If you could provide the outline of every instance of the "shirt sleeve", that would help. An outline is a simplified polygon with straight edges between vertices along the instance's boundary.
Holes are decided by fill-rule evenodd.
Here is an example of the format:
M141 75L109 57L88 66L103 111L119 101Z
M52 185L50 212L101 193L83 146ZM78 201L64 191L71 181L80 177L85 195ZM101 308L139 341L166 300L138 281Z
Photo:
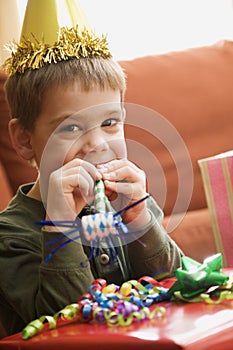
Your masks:
M43 287L43 297L40 297L38 301L38 306L40 310L44 310L52 312L56 311L68 304L72 302L77 302L79 297L83 294L87 292L90 285L94 279L87 256L80 241L76 240L69 241L69 237L64 236L61 240L61 232L52 232L42 231L42 260L39 269L40 283ZM56 252L47 262L46 260L53 251ZM54 241L54 243L51 250L51 245L46 244L50 241ZM56 251L59 245L62 248Z
M77 301L82 294L87 292L90 285L94 280L89 263L81 245L79 243L73 242L64 247L60 250L46 263L43 258L47 255L49 248L42 248L42 257L41 254L41 247L37 246L36 241L25 236L9 232L8 236L0 238L0 273L1 277L0 296L0 313L6 329L9 334L19 331L30 321L42 315L52 315L66 305ZM42 232L42 241L54 239L61 235L61 233ZM84 263L85 267L80 266L80 263Z
M151 196L148 200L148 209L151 214L151 220L147 227L140 229L135 240L128 245L128 252L130 264L131 264L132 276L136 279L146 275L158 278L168 277L173 275L174 270L181 266L181 258L183 254L179 247L176 244L170 237L162 226L163 213ZM139 232L143 232L141 236Z

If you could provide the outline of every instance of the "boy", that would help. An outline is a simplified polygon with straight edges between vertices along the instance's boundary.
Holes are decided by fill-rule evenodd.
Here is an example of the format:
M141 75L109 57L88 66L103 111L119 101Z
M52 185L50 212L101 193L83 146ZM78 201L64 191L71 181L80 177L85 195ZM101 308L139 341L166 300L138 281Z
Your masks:
M145 173L127 159L124 137L124 114L123 101L125 89L125 78L120 66L112 59L104 44L102 49L84 57L73 56L67 59L52 62L42 61L40 67L34 68L28 64L24 70L17 68L9 77L5 87L6 94L12 117L9 126L12 143L19 155L25 159L36 164L39 175L35 183L22 186L6 211L0 214L0 316L8 334L20 331L27 323L43 314L53 314L66 305L76 301L88 288L94 279L100 277L106 279L108 283L120 284L129 279L136 279L144 275L154 276L164 273L170 274L181 265L181 251L164 231L161 225L163 215L152 198L122 213L122 219L131 232L136 232L136 238L140 237L140 242L136 239L131 239L126 245L118 239L118 252L113 262L110 258L111 250L104 242L100 241L100 254L88 261L90 246L74 241L62 248L47 262L44 261L51 251L51 245L47 246L46 242L55 240L55 247L67 241L66 235L61 241L61 228L47 225L42 228L34 223L43 220L74 220L90 213L90 206L94 197L94 185L97 180L103 180L106 194L115 210L121 209L136 202L146 195L146 178ZM67 30L67 38L75 32Z

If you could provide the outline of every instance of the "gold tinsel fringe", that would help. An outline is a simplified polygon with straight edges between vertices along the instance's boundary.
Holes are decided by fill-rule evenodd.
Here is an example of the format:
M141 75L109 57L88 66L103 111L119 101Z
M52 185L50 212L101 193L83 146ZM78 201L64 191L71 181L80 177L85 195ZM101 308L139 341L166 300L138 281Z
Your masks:
M58 40L52 45L47 44L42 40L41 42L34 38L35 42L33 42L29 39L23 38L19 44L13 43L7 47L11 52L11 57L6 60L3 65L3 69L10 75L17 73L15 72L23 73L28 69L38 69L49 63L56 63L60 61L64 61L74 57L79 58L89 58L97 56L108 58L112 57L107 45L106 37L102 35L102 38L97 37L95 34L87 30L80 31L77 26L69 29L65 27L61 28L58 36Z

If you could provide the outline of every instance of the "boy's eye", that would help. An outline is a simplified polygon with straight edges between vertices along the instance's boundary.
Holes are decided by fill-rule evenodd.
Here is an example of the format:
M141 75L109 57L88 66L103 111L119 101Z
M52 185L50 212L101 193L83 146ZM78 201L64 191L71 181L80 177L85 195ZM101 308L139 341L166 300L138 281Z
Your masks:
M111 118L106 120L102 123L101 127L102 125L102 127L106 127L115 126L119 121L119 120Z
M66 132L70 133L80 131L80 129L77 125L73 124L69 124L71 125L64 125L60 127L62 128L59 128L59 132Z

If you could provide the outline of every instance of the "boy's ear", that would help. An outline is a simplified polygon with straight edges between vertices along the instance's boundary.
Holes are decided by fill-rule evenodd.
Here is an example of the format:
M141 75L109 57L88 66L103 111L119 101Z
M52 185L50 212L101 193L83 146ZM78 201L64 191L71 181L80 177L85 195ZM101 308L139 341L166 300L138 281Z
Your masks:
M16 150L17 154L21 156L21 157L26 160L30 160L34 157L34 152L31 145L31 133L19 124L18 120L18 118L11 119L8 125L9 132L11 141L14 149Z

